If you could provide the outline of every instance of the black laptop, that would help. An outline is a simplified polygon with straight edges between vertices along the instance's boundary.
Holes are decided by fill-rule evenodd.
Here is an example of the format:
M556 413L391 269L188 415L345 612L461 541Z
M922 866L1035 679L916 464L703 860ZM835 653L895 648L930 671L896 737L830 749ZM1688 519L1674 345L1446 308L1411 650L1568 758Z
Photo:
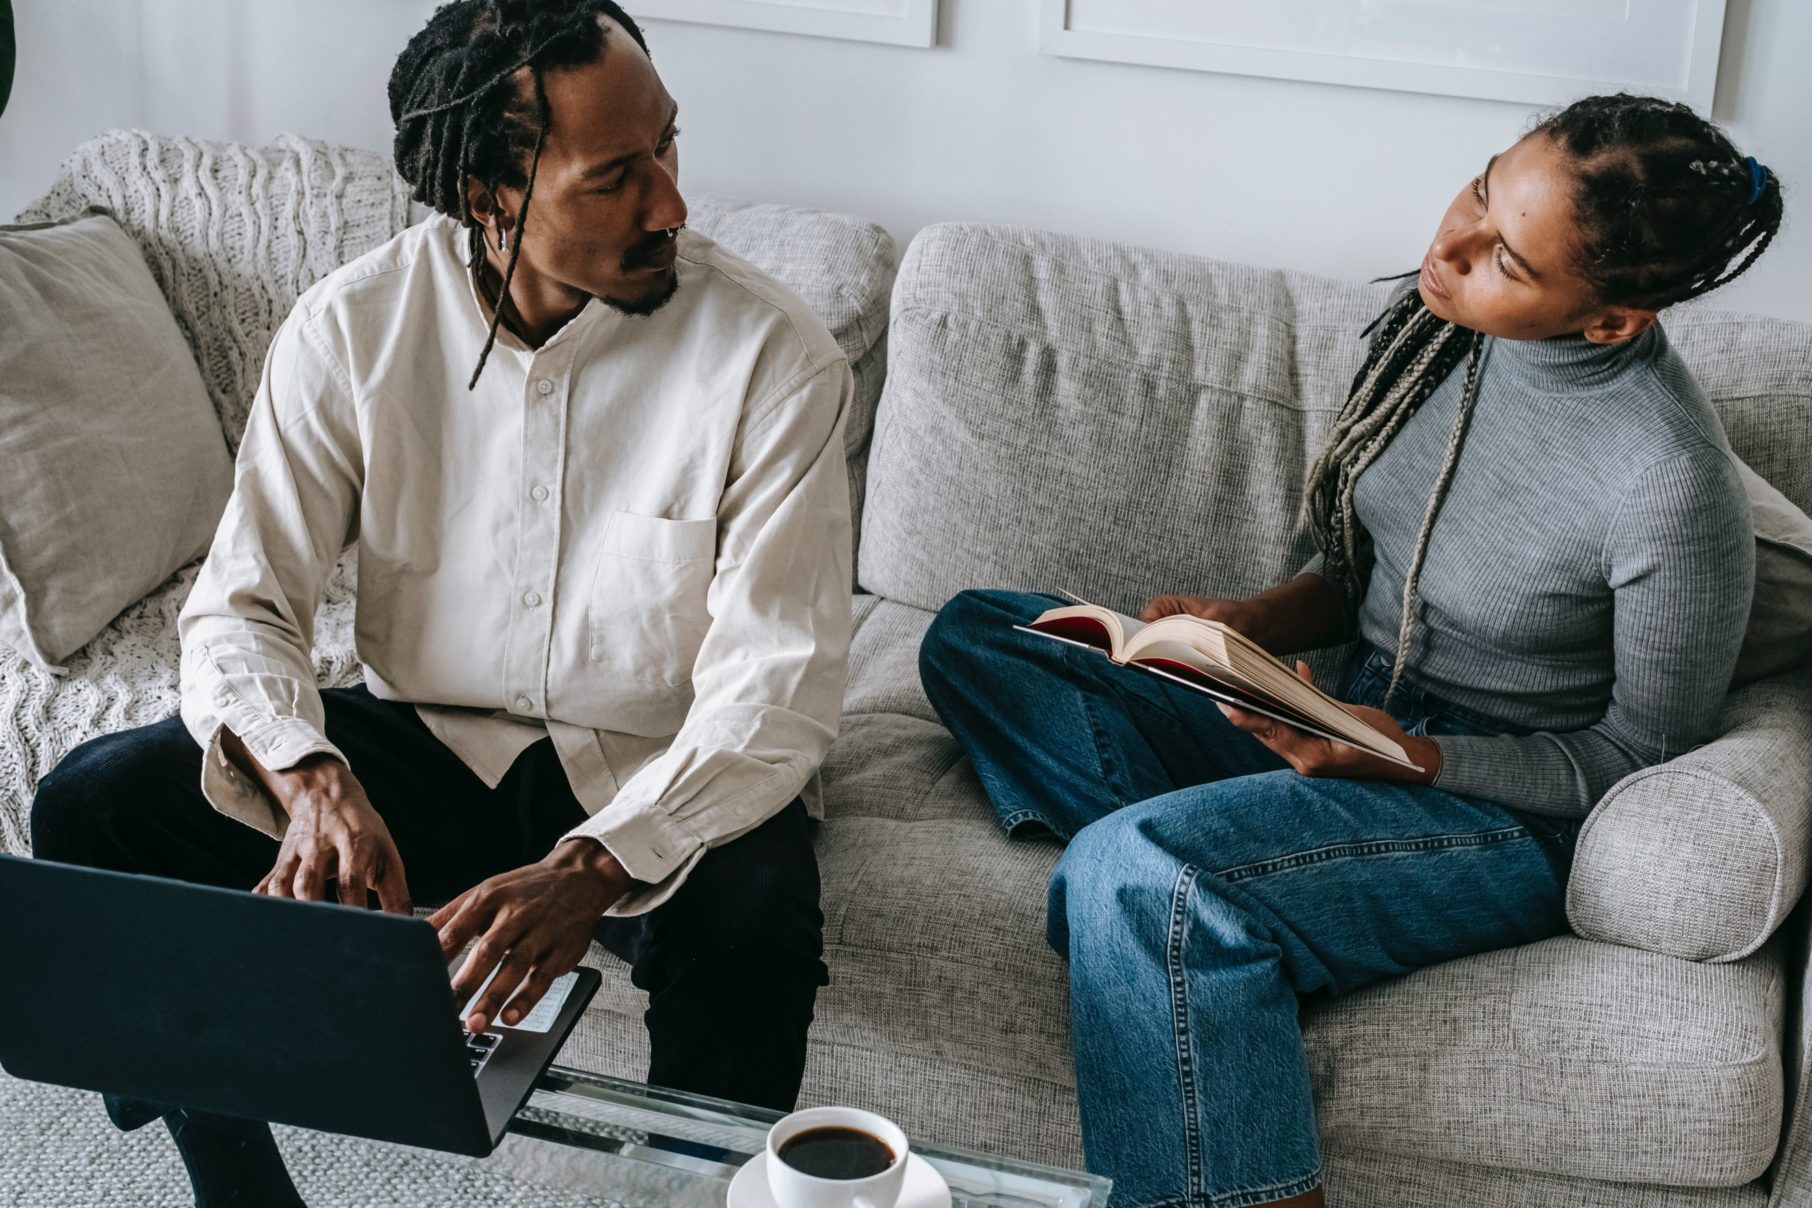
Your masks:
M478 1156L491 1153L601 982L597 971L582 967L558 980L535 1010L513 1027L498 1024L476 1037L465 1032L435 930L424 920L323 902L306 902L0 855L0 964L7 992L0 994L0 1067L21 1078L124 1095L161 1103Z

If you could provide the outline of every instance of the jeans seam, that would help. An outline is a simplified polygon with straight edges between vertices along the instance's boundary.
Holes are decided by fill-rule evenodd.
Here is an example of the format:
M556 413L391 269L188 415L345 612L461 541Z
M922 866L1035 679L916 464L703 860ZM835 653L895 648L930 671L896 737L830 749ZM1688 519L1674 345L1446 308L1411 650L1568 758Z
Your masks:
M1322 1169L1318 1164L1315 1170L1310 1174L1263 1187L1241 1188L1221 1193L1191 1192L1182 1197L1153 1202L1143 1208L1247 1208L1308 1193L1322 1185Z
M1185 1186L1192 1193L1206 1194L1205 1179L1201 1158L1198 1107L1189 1032L1187 985L1183 968L1183 936L1188 914L1188 901L1199 871L1194 865L1184 864L1180 870L1174 890L1166 954L1167 971L1171 984L1174 1040L1176 1045L1186 1158Z
M1104 728L1096 711L1094 699L1090 693L1085 691L1080 694L1080 706L1089 730L1095 753L1101 781L1110 791L1114 803L1124 805L1133 799L1130 785L1121 765L1109 752L1109 744L1104 741Z
M1335 844L1221 870L1213 875L1230 884L1260 876L1338 859L1488 846L1521 838L1535 838L1526 827L1517 826L1463 835L1432 836L1408 840L1376 840Z
M1001 827L1009 832L1014 828L1024 822L1035 821L1050 828L1049 822L1039 810L1026 808L1014 811L1010 814L1003 816L1000 821Z

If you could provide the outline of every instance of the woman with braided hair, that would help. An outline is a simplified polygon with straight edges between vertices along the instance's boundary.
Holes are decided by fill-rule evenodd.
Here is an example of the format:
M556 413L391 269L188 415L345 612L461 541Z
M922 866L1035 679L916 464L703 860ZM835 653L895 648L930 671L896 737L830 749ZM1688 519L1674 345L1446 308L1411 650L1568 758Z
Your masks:
M1754 542L1748 503L1716 412L1668 342L1657 313L1736 278L1766 249L1782 221L1780 182L1685 105L1623 95L1586 98L1548 117L1464 185L1444 212L1419 272L1393 292L1305 489L1306 521L1321 553L1294 578L1248 599L1158 594L1141 609L1142 621L1182 611L1228 623L1279 656L1358 641L1335 697L1408 750L1414 771L1014 628L1063 600L1008 591L964 591L942 609L920 648L921 680L1010 831L1048 832L1068 843L1050 887L1049 939L1068 961L1079 1102L1088 1164L1115 1179L1114 1208L1323 1204L1321 1161L1297 996L1336 993L1464 955L1536 941L1565 931L1564 892L1578 825L1619 778L1705 741L1733 674L1753 589Z

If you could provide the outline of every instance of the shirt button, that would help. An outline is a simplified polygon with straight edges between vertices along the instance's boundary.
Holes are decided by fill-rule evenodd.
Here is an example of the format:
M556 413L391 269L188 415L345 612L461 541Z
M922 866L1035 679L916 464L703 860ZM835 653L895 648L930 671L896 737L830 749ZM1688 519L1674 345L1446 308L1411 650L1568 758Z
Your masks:
M531 492L532 497L538 501L543 501L548 498L549 493L548 489L542 485L536 485Z
M544 378L537 381L535 386L536 392L545 397L554 391L554 384L549 380Z
M533 703L531 699L525 696L517 698L516 702L517 711L526 713L533 709Z
M538 593L531 591L523 595L523 603L529 607L535 607L540 604L541 598Z

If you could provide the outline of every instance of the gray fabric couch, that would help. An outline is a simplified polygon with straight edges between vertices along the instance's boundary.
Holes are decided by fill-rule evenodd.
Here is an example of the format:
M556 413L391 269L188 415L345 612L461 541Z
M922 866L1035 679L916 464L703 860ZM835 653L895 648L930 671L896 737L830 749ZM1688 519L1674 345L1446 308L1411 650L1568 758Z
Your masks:
M1384 289L1020 230L960 225L931 228L912 242L895 279L891 241L870 223L779 207L701 201L692 223L788 282L822 314L856 366L859 399L849 431L853 490L862 501L854 648L843 729L825 767L829 819L818 833L832 983L821 995L804 1097L881 1109L918 1136L1059 1163L1080 1161L1063 966L1043 943L1044 886L1058 849L1002 839L966 761L918 688L916 646L937 606L965 586L1065 588L1125 609L1157 590L1249 593L1292 573L1310 550L1294 509L1303 469L1335 412ZM1806 1015L1808 911L1800 908L1812 821L1812 673L1799 671L1732 692L1714 741L1614 785L1583 830L1568 904L1575 935L1452 962L1342 998L1304 1003L1333 1203L1340 1205L1736 1206L1812 1204L1812 1016ZM119 132L78 148L34 219L107 204L142 245L203 370L230 445L235 445L268 338L301 288L416 217L381 158L290 138L257 150ZM77 742L175 712L176 613L195 575L191 565L119 618L57 681L0 650L0 843L22 852L32 787ZM1812 327L1681 307L1666 326L1719 404L1735 449L1803 508L1812 504ZM608 955L593 950L606 984L564 1054L566 1063L636 1077L646 1057L639 995ZM324 685L358 680L351 625L357 567L347 559L323 604L316 669ZM1311 659L1324 683L1346 651Z

